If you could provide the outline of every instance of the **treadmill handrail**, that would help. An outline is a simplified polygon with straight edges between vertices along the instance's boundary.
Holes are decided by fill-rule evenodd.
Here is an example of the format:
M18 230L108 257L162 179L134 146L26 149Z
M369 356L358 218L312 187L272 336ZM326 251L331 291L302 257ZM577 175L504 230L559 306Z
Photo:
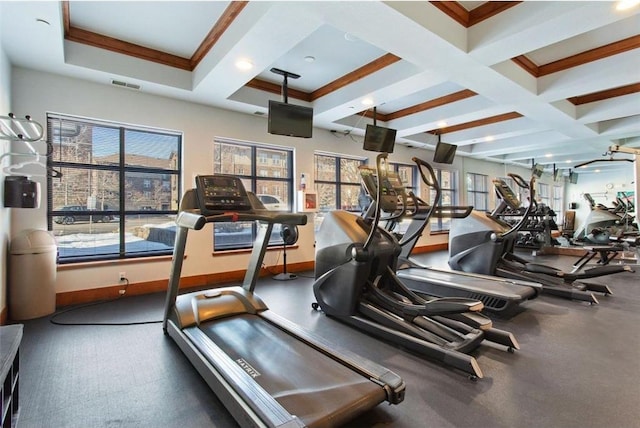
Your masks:
M176 220L177 226L186 227L190 229L199 230L207 223L214 222L235 222L258 221L269 223L273 223L295 225L304 225L308 222L306 214L289 213L264 210L257 210L237 212L224 212L217 214L204 215L197 208L192 210L185 210L180 212Z

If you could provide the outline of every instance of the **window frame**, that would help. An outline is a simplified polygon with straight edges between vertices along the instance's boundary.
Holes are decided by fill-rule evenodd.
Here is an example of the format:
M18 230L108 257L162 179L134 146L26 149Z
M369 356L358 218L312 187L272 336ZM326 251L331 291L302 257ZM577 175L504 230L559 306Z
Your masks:
M83 216L89 217L91 223L95 217L113 219L118 218L118 251L104 254L68 256L58 256L57 263L63 264L140 258L173 255L173 242L165 249L135 251L127 249L127 221L138 216L158 215L177 216L182 186L183 132L104 120L48 112L46 116L47 132L47 142L52 148L52 155L47 157L47 168L55 170L81 170L92 172L104 171L118 174L118 209L108 209L83 209ZM61 136L54 142L54 122L63 123L84 124L91 127L110 128L118 131L118 161L110 164L97 164L55 159L55 144L63 144ZM176 139L176 146L174 163L175 169L138 165L128 165L126 157L127 131L159 135ZM158 175L164 189L164 181L170 181L168 193L176 195L175 207L167 209L127 209L127 174L146 174ZM47 174L47 229L54 232L54 224L56 217L75 215L82 204L72 204L66 205L74 208L67 210L54 209L54 181L57 177ZM142 178L144 190L148 191L145 185L147 178ZM172 204L171 198L168 205Z
M315 151L313 164L314 170L314 190L318 193L318 185L324 184L334 186L335 190L335 206L332 208L326 208L318 205L318 211L315 217L315 230L317 231L324 216L324 211L339 210L343 207L341 192L342 186L349 186L358 187L358 194L362 185L361 181L355 182L350 182L342 181L340 171L340 164L342 160L356 161L363 165L367 165L369 160L365 157L361 157L352 155L347 155ZM335 171L334 180L327 180L319 179L318 168L318 156L333 158L335 163ZM358 210L347 210L355 213Z
M437 205L440 207L449 205L443 205L444 198L442 197L446 192L451 194L451 206L455 206L458 205L459 198L459 194L458 190L459 186L459 171L455 169L434 168L434 172L441 189L441 198ZM435 217L430 218L430 234L437 234L448 233L450 229L451 219L446 219ZM442 172L447 172L451 174L451 188L446 188L442 187ZM430 193L423 198L426 201L432 202L432 189L424 189Z
M552 187L552 197L551 204L552 202L551 208L556 215L556 222L562 222L564 218L563 202L564 198L564 186L560 184L554 184Z
M488 212L489 208L489 193L488 180L489 176L485 174L475 173L471 172L466 173L467 184L471 180L474 184L474 188L471 188L467 185L466 191L467 195L467 205L473 206L475 210ZM477 190L475 187L476 179L481 179L482 181L484 190ZM477 196L483 199L484 208L478 208L476 205Z
M536 199L540 201L540 203L546 205L547 207L551 207L552 196L550 193L550 184L538 182Z
M270 181L286 183L288 191L287 197L288 205L288 212L292 212L295 208L294 191L294 167L295 149L291 147L274 145L265 143L242 141L219 137L215 137L213 141L213 173L228 173L220 172L222 159L220 157L220 165L217 164L216 147L221 144L247 148L250 152L250 163L248 172L240 165L241 171L232 173L241 179L245 185L246 190L252 192L257 195L262 194L257 188L260 181ZM238 229L248 229L249 221L245 224L239 223L217 223L213 230L213 253L220 253L251 249L257 235L257 222L251 222L251 232L250 241L239 243L235 245L227 244L216 246L216 233L221 234L224 227L230 227ZM287 176L278 176L258 175L258 173L268 167L268 159L263 150L281 151L286 152L286 168L288 172ZM281 225L275 225L268 246L270 247L281 246L283 241L279 233ZM269 195L282 199L282 194Z

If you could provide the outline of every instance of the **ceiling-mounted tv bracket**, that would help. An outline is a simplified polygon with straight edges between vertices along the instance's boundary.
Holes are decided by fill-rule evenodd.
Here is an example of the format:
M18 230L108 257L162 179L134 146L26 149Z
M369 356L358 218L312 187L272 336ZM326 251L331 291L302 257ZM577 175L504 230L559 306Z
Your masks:
M375 105L373 108L373 125L376 126L377 126L377 117L376 119L377 113L377 109Z
M633 148L619 145L613 145L609 147L609 151L613 153L624 153L636 155L640 155L640 149Z
M271 68L271 72L281 75L284 77L282 88L283 97L283 101L285 104L288 103L288 78L297 79L301 77L300 75L286 71L276 68Z

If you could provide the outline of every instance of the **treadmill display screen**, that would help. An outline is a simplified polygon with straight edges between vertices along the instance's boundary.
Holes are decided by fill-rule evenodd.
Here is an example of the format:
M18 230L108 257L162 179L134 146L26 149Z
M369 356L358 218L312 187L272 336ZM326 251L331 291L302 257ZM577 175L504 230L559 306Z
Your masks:
M238 177L223 175L209 175L205 176L196 176L196 187L200 209L203 213L212 212L239 211L251 210L252 208L249 198L242 182Z

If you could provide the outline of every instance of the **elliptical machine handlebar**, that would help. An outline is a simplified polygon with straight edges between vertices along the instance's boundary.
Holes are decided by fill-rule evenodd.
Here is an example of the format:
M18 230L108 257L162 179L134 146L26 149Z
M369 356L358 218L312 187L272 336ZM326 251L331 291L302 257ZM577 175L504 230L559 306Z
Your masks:
M382 209L381 208L383 193L382 185L385 178L386 180L386 168L383 169L382 164L384 160L385 163L388 157L388 153L379 153L376 158L376 179L377 185L375 202L375 211L373 220L370 226L370 230L366 240L362 248L362 251L367 251L372 241L377 229L380 219ZM392 191L392 189L387 189L387 191ZM382 176L384 172L384 179Z
M508 177L512 178L517 185L522 188L531 190L532 185L535 180L535 176L532 176L531 183L529 183L519 175L514 173L507 173Z
M421 176L424 183L430 187L435 189L437 193L436 194L437 199L433 202L435 206L439 201L441 193L441 189L437 180L435 172L430 164L423 160L413 156L412 161L418 166L418 170ZM426 176L423 168L427 169L429 173L429 177Z
M528 184L522 177L516 174L512 173L508 173L508 176L513 179L516 184L520 187L529 190L530 202L526 208L520 220L508 231L501 235L502 238L508 237L516 233L521 230L524 225L528 220L528 217L531 212L536 204L535 201L535 192L534 188L535 182L535 176L532 176Z

